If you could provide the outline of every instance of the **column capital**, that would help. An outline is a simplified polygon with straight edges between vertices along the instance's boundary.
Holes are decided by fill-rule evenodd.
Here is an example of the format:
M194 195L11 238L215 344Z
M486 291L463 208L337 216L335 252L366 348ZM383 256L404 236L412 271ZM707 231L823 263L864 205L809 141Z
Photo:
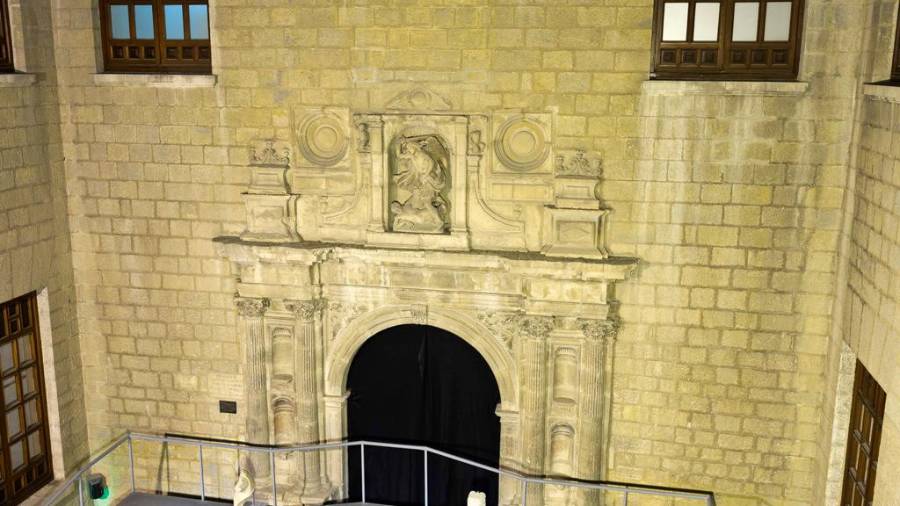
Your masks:
M327 305L327 300L320 298L308 300L285 300L284 305L286 309L294 314L297 319L304 322L309 322L314 320L317 313L325 309Z
M578 322L586 338L605 342L608 340L614 340L620 325L618 318L611 317L603 320L579 319Z
M234 302L238 310L239 315L245 317L262 317L270 306L270 300L267 298L262 298L242 297L235 293Z
M545 339L554 328L554 321L553 317L522 314L517 317L519 329L524 336L534 339Z

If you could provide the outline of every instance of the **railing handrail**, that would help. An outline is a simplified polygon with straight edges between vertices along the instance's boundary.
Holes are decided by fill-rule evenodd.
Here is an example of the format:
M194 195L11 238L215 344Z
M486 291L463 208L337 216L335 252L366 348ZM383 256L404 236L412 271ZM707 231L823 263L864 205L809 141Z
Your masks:
M279 453L308 452L366 446L419 451L436 455L503 476L507 476L526 484L552 485L595 490L604 490L637 494L676 497L705 500L708 506L716 506L714 492L661 486L656 486L599 480L593 481L559 478L550 478L523 474L517 471L500 467L493 467L426 446L409 444L361 440L351 441L341 441L306 445L272 446L251 444L240 442L215 441L184 436L155 435L141 433L127 432L108 444L102 452L88 461L53 491L42 504L51 505L77 480L107 456L125 443L129 443L129 454L133 441L147 441L171 444L182 444L201 448L201 460L203 448L207 448L266 453L272 456Z

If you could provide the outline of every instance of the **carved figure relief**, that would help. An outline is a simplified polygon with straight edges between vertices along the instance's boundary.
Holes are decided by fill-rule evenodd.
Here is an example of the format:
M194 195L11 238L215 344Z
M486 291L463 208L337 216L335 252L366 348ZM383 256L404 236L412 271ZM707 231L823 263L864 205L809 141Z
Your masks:
M357 137L358 145L357 150L361 153L367 153L371 152L371 136L369 126L369 124L363 121L357 122Z
M483 134L481 130L473 130L469 133L468 142L468 155L482 155L486 147L486 143L482 139Z
M391 227L394 232L445 233L449 228L449 210L450 204L448 196L451 182L449 168L450 158L449 151L439 137L432 135L409 137L400 135L392 144L390 154L391 184L390 199Z

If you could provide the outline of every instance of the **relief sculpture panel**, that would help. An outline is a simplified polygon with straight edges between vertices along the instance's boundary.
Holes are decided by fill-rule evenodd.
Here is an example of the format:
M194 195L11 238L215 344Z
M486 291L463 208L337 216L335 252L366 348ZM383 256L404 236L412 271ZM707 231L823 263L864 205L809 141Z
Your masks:
M450 220L450 204L449 191L451 186L450 153L442 140L437 135L424 135L408 137L401 135L392 142L390 154L391 179L390 184L390 219L391 229L396 232L435 233L444 233L449 230Z

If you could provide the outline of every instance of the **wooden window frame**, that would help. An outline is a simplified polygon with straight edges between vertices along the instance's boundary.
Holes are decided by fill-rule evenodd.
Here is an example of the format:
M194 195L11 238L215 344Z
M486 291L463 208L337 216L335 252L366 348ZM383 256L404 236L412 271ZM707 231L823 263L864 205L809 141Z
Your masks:
M0 346L10 345L14 367L0 372L0 504L18 504L53 480L52 455L38 311L36 292L0 304ZM11 456L8 445L23 442L24 464L10 474ZM19 410L20 435L8 438L7 409L11 407ZM18 348L21 338L31 334L32 358L22 362ZM30 368L34 371L34 392L25 396L20 375ZM15 376L16 402L7 404L2 381ZM39 438L42 452L33 459L30 455L30 435L38 430L42 431ZM25 406L32 400L36 400L35 411L38 421L30 426L26 424Z
M896 83L900 84L900 9L898 9L898 15L895 30L895 40L892 64L890 76L890 81Z
M866 369L861 362L857 361L854 381L850 423L844 470L844 476L840 506L871 506L873 498L877 466L886 399L886 393ZM862 503L853 501L862 497Z
M14 59L11 24L10 19L10 12L7 0L0 0L0 73L10 73L15 72Z
M208 0L100 0L99 4L101 28L101 38L105 72L116 73L202 74L212 74L210 38L202 39L191 39L188 5L203 5L207 7L207 23L209 23L209 11ZM153 5L154 39L135 39L135 22L134 5ZM164 5L181 5L183 10L184 40L166 39ZM112 39L112 31L110 9L112 5L124 5L129 7L129 19L130 39ZM207 26L208 37L211 37L211 28Z
M804 8L804 0L755 0L760 2L757 42L732 42L734 18L734 4L750 0L717 0L720 5L718 39L714 42L692 42L695 7L696 3L710 3L710 0L655 0L653 28L653 65L651 79L702 80L796 81L798 73L801 49ZM767 7L769 1L793 1L788 41L780 42L762 42ZM664 8L666 3L688 3L687 40L678 42L666 42L662 40ZM732 52L743 55L744 63L729 63L726 58L732 58ZM752 63L753 58L761 54L766 60L762 63ZM693 62L689 61L689 54L693 54ZM776 63L776 59L781 59L786 63ZM710 54L715 61L709 59Z

